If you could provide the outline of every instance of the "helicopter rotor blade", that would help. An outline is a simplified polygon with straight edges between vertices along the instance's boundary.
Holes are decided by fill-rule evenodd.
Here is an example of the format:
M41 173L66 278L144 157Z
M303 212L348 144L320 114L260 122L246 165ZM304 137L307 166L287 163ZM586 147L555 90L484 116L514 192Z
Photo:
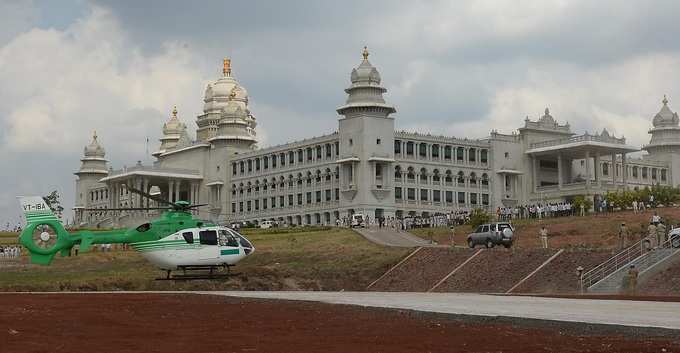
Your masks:
M118 211L134 211L155 210L167 210L170 208L166 207L136 207L132 208L105 208L101 209L93 208L81 208L80 210L88 212L97 212Z
M195 205L190 205L185 208L186 209L190 209L202 207L207 206L209 206L209 204L193 204Z
M156 195L152 195L145 192L137 189L133 187L123 184L124 187L130 191L137 194L145 197L148 199L175 207L177 207L177 205L176 204L161 197Z

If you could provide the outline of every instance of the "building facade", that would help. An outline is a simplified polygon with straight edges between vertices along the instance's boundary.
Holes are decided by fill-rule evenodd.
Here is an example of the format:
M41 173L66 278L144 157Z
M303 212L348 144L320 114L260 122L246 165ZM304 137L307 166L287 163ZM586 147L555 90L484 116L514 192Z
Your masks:
M257 147L256 119L248 108L248 92L231 74L231 60L224 59L223 76L205 88L203 113L196 118L196 140L192 139L175 108L163 131L153 165L147 166L141 164L116 170L108 166L104 151L95 133L92 143L86 147L76 182L76 223L85 226L114 226L134 224L149 216L152 211L83 212L83 208L153 207L154 203L127 191L126 185L148 192L156 185L164 198L173 201L183 200L208 205L194 212L200 217L220 222L273 220L289 224L334 224L336 220L358 212L373 217L397 217L440 214L478 208L494 210L498 207L565 201L579 195L595 197L609 191L653 185L680 185L680 129L678 115L672 112L665 97L660 112L652 119L651 142L641 148L647 153L633 159L630 154L641 150L604 131L596 134L577 134L554 118L548 109L536 120L525 119L523 126L509 135L492 130L488 137L480 139L461 138L395 130L395 107L385 100L379 72L368 60L369 52L364 49L362 62L351 71L346 102L337 108L338 130L329 134L266 148Z

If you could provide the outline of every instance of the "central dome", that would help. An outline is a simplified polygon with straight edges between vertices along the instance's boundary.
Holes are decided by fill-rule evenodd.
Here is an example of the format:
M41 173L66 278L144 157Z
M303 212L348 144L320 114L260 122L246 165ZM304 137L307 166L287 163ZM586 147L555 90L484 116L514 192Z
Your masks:
M233 100L240 103L241 108L245 111L248 100L248 92L235 78L231 76L231 72L230 59L224 58L223 76L213 83L207 85L204 97L204 113L218 113L226 106L228 101Z

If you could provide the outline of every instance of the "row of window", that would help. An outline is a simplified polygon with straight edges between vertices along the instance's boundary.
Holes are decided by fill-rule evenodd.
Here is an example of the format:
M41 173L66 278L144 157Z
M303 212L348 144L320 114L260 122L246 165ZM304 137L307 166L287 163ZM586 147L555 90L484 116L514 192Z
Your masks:
M339 201L339 188L329 189L311 192L283 195L276 197L272 197L238 202L238 212L241 213L245 211L250 212L254 210L259 211L261 206L261 210L266 210L269 208L283 208L287 206L300 206L304 204L310 205L316 203L335 201ZM237 212L237 203L232 201L231 210L232 214Z
M434 189L423 189L409 188L395 187L395 200L399 202L404 200L413 201L425 201L440 202L444 201L447 203L454 203L454 195L456 198L456 202L459 204L466 204L466 193L464 192L445 191ZM478 199L478 193L468 193L469 197L469 203L472 205L476 205L480 203L483 205L489 205L489 194L485 193L481 193L481 200Z
M489 186L489 178L487 173L483 173L479 177L476 172L472 172L466 176L464 172L460 171L454 175L451 170L447 170L442 174L438 169L434 169L430 175L426 168L421 168L418 172L418 177L421 183L425 184L428 183L428 178L431 174L434 183L439 183L443 178L446 183L452 183L454 180L458 183L463 184L467 178L471 186L477 185L478 181L483 186ZM413 167L409 167L405 170L402 170L401 166L396 166L394 175L396 180L405 179L407 182L416 180L416 171Z
M661 181L667 181L667 170L663 169L648 167L643 167L633 166L626 169L629 169L629 174L634 178L638 178L639 176L643 179L648 179L651 173L651 180L656 180L660 176ZM611 163L602 163L602 176L609 176L610 174ZM616 176L620 176L621 164L616 164Z
M442 146L438 144L431 144L420 142L394 140L394 151L395 155L402 155L409 157L417 156L421 158L428 158L428 156L433 159L454 160L460 162L468 161L475 164L478 160L482 163L488 163L488 149L470 147L466 148L461 146L457 147L448 145Z
M259 172L257 171L284 167L288 165L302 164L308 162L320 160L324 159L329 160L336 158L339 154L339 142L333 144L329 143L312 147L269 155L232 163L232 175L242 175L246 173Z
M304 184L311 186L312 182L319 183L323 181L329 182L335 179L339 179L339 168L335 166L335 172L331 172L330 168L327 168L324 173L319 170L314 171L316 172L308 171L304 174L301 172L294 176L290 173L287 178L286 176L273 177L270 179L265 178L261 180L249 181L245 183L232 184L232 195L236 195L237 191L241 194L243 194L244 190L248 193L253 191L257 192L261 190L265 191L269 189L274 190L278 187L282 189L287 185L290 187L296 185L300 186Z

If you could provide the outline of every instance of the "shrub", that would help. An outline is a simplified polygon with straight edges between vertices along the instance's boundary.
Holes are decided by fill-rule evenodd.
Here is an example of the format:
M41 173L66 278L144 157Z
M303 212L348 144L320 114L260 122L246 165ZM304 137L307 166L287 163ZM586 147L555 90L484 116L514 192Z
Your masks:
M473 210L470 216L470 225L474 228L482 224L488 223L492 220L491 215L490 215L485 211L481 209L478 208Z

